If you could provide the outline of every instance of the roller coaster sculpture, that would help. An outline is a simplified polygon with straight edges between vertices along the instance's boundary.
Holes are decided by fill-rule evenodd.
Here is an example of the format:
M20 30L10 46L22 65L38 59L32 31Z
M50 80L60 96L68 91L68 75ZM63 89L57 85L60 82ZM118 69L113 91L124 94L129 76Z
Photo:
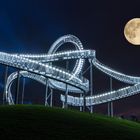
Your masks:
M56 40L50 48L47 54L40 55L22 54L11 54L0 52L0 63L20 69L19 76L27 77L37 81L47 86L46 93L47 94L47 88L50 87L53 89L57 89L66 92L66 96L61 94L60 99L63 103L74 106L82 106L91 107L91 106L109 102L112 101L130 96L140 93L140 77L136 77L127 75L116 71L106 66L100 62L96 59L95 50L84 50L81 41L76 37L72 35L65 35ZM131 85L120 89L99 94L91 93L90 95L86 96L89 91L93 92L91 88L89 80L83 77L82 76L82 72L83 66L85 59L89 59L91 65L95 66L99 70L113 78L122 82L127 83ZM13 82L18 76L18 72L14 72L8 77L5 89L5 93L6 101L11 105L15 103L11 92L11 87ZM76 63L72 71L52 65L52 62L56 61L69 60L71 59L75 59ZM61 51L57 51L60 46L65 43L71 43L75 45L76 50L60 52ZM77 96L74 96L75 94L72 96L72 93L77 93ZM46 98L46 104L48 104L47 101L47 95ZM71 95L67 95L70 91ZM84 96L78 96L82 94Z

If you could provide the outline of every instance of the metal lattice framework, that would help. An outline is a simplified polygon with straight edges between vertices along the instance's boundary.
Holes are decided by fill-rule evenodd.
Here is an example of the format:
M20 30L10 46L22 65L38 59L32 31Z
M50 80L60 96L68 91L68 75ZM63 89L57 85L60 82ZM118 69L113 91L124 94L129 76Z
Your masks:
M56 40L50 48L47 54L40 55L24 54L11 54L0 52L0 63L20 69L20 72L15 72L10 75L7 79L6 88L5 86L6 101L10 104L14 104L14 103L11 91L12 82L18 77L18 73L21 76L30 78L35 80L45 85L47 85L53 89L56 89L73 93L77 93L78 96L61 95L61 101L73 106L83 106L85 103L85 106L90 106L108 102L137 94L140 92L140 77L136 77L127 75L116 71L106 66L100 62L96 59L95 50L84 50L82 44L78 38L72 35L65 35ZM89 62L98 69L104 73L115 79L125 83L131 84L133 86L130 86L116 90L105 93L91 95L84 98L83 97L78 95L85 95L89 90L90 85L89 80L81 76L83 66L85 59L89 59ZM72 71L59 67L52 65L52 62L56 61L65 60L69 60L71 59L75 59L76 63ZM60 52L57 52L58 48L63 44L68 42L74 44L76 50Z

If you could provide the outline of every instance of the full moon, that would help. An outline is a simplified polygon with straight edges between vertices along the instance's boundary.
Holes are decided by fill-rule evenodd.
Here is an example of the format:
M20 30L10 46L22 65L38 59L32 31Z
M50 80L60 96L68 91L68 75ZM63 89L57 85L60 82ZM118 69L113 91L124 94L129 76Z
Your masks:
M124 30L124 34L126 39L127 39L127 41L134 45L140 45L140 18L135 18L133 19L132 19L126 23Z

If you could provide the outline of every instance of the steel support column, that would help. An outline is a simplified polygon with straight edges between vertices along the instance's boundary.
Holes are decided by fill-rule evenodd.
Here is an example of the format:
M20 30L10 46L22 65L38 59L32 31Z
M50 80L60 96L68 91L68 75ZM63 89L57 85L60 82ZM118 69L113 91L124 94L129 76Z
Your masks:
M24 98L25 86L25 78L23 76L23 80L22 91L22 97L21 104L24 104Z
M110 115L110 102L108 102L107 105L107 111L109 117Z
M82 106L80 106L80 111L82 111ZM82 94L80 94L80 99L82 96Z
M90 67L90 96L94 95L93 94L93 66L92 61L93 60L89 59ZM93 113L93 105L91 105L90 108L90 113Z
M64 107L65 109L68 108L67 100L68 96L68 84L66 84L65 99ZM69 63L70 62L66 61L66 70L68 70ZM65 80L67 80L66 78Z
M113 102L111 101L112 102L108 102L108 116L114 117L113 116ZM112 91L112 77L110 77L110 91Z
M17 73L17 78L16 89L15 100L15 104L18 104L18 100L19 90L20 78L20 70L18 70Z
M62 102L62 108L64 108L64 102Z
M49 106L48 101L48 87L49 89L48 84L48 78L46 78L46 85L45 98L45 106Z
M50 97L51 95L50 100L50 107L54 106L53 105L53 89L51 87Z
M3 104L5 104L5 100L6 92L5 94L6 90L6 85L8 73L8 66L6 66L4 78L4 85L3 98L2 96L3 102L2 100Z
M86 110L86 93L84 91L83 96L83 112L87 111Z
M68 108L67 100L68 96L68 88L67 87L68 85L66 83L66 88L65 95L65 99L64 108Z
M111 117L115 116L114 115L113 102L111 102Z

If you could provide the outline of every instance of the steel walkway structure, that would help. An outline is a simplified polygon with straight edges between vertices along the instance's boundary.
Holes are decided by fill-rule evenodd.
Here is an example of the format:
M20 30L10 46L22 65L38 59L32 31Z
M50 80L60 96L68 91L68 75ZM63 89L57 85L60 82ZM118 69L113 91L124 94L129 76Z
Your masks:
M14 80L19 76L27 77L37 81L53 89L61 90L66 92L66 95L61 95L60 100L64 103L74 106L85 106L90 107L94 105L105 103L119 99L134 95L140 93L140 77L131 76L116 71L103 64L97 60L95 50L84 50L81 42L76 36L70 35L66 35L61 37L53 43L49 50L47 54L40 55L38 54L11 54L0 52L0 63L9 66L19 69L21 71L12 73L7 79L5 89L5 93L6 101L10 104L15 104L11 91L11 87ZM90 65L95 67L104 73L113 78L122 82L127 83L131 85L117 90L111 91L104 93L97 93L93 95L92 86L91 88L92 82L92 78L91 76L90 81L82 76L82 72L84 61L88 58ZM72 71L59 67L54 66L52 62L63 61L68 61L72 59L75 59L76 63ZM75 46L75 50L67 51L62 51L64 52L57 51L61 45L65 43L71 43ZM77 97L68 95L69 91L72 95L72 93L77 93ZM92 92L91 94L87 96L87 92ZM91 73L92 75L92 70ZM47 95L46 98L47 100Z

